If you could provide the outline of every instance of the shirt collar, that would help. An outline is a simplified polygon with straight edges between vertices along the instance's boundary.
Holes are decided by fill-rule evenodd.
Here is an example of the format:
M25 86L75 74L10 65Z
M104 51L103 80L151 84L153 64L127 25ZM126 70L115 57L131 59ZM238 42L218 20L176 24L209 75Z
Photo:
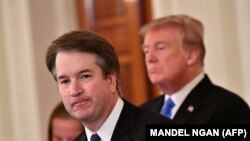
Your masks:
M123 100L119 97L114 108L109 116L97 132L97 133L101 139L101 141L110 141L115 127L120 115L124 104ZM86 134L89 141L90 141L91 135L96 133L94 133L85 127Z
M171 118L173 118L180 106L187 96L192 90L205 76L204 72L201 73L194 78L193 80L188 83L183 87L179 90L171 95L171 99L174 101L175 105L173 109L172 108L172 113ZM170 96L167 94L165 94L165 100L167 100Z

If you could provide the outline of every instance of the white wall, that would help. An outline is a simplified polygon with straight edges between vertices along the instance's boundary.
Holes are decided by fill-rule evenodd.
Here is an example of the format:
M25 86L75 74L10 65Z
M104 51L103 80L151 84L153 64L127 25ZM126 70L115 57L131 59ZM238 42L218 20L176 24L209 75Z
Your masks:
M55 83L48 71L45 64L45 51L51 41L63 33L70 30L77 28L77 24L75 6L75 1L63 0L1 0L0 10L0 37L2 37L0 41L0 65L1 69L0 74L1 79L0 84L1 88L0 107L0 141L43 141L47 140L47 135L48 119L52 110L59 100Z
M250 86L249 88L250 80L250 64L249 60L247 56L250 51L249 47L250 43L249 36L250 38L250 1L248 0L179 0L152 0L153 10L154 10L153 17L156 18L171 14L187 14L192 16L202 21L204 25L205 29L205 43L206 47L205 70L209 75L213 82L228 89L237 93L247 101L250 106Z
M13 136L11 130L12 132L11 126L11 122L10 117L11 117L10 113L10 109L8 92L7 83L6 85L7 80L6 73L7 73L5 67L6 65L5 60L4 45L3 40L4 42L3 33L3 23L1 11L0 12L0 141L9 141L13 140L12 137ZM0 1L0 5L2 5L2 1Z
M37 108L38 108L36 97L36 92L35 77L33 65L33 58L31 36L30 21L29 16L28 5L27 1L7 0L3 0L1 6L2 28L3 42L2 44L4 57L3 57L5 76L4 78L6 79L5 84L6 93L4 93L4 99L7 99L9 101L3 101L2 99L0 100L6 104L3 106L10 110L4 112L9 116L2 120L5 122L9 122L8 127L10 128L5 132L7 133L0 137L4 140L24 141L25 140L36 140L36 137L40 141L41 137L39 124L39 120ZM4 127L1 127L2 130L5 130ZM11 137L7 136L11 135Z
M235 1L235 6L237 10L236 12L237 30L238 42L241 65L243 80L243 87L244 97L250 104L250 86L249 88L250 80L250 73L249 75L250 69L250 63L249 58L250 48L250 27L249 29L250 21L250 1L248 0L243 0L239 1Z
M30 0L30 14L32 33L32 38L34 53L34 62L36 62L33 67L35 68L37 89L38 93L37 94L38 103L39 107L38 107L41 126L42 132L42 141L45 141L46 139L48 125L48 121L50 114L52 110L60 99L57 91L56 84L51 75L48 71L46 67L45 60L45 54L46 50L51 42L60 35L64 33L77 28L77 17L75 7L75 0Z

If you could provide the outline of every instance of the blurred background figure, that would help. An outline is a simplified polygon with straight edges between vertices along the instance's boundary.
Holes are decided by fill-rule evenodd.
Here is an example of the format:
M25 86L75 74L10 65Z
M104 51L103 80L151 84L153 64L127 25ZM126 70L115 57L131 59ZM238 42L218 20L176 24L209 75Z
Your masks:
M84 130L84 126L82 124L79 120L75 119L69 115L64 106L62 102L59 102L58 104L52 112L51 116L50 116L48 132L48 141L72 141Z
M162 93L162 95L145 103L142 107L161 114L173 119L176 123L183 124L240 124L250 123L250 110L248 104L237 94L217 85L213 84L208 75L204 70L205 46L204 43L204 28L202 23L198 20L188 15L179 15L171 15L157 19L146 25L142 28L140 33L143 37L143 42L142 49L144 53L146 66L150 80L154 84L159 88Z

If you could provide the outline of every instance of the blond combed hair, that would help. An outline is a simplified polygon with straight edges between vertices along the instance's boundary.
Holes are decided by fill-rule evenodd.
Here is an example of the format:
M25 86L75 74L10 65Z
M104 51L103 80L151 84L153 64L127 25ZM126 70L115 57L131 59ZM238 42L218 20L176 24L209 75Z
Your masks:
M204 61L205 54L204 35L204 28L202 22L190 16L182 14L177 14L175 15L170 15L157 19L156 19L149 23L141 27L139 34L144 38L148 31L158 28L166 26L173 26L177 28L182 32L183 36L182 41L184 45L189 46L193 46L198 47L199 51L200 49L200 54L202 65Z

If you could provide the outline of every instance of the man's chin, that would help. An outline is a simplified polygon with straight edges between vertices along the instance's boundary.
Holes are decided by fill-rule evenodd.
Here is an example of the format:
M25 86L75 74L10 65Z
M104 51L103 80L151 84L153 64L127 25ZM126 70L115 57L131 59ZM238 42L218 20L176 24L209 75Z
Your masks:
M86 120L88 117L88 115L84 113L73 113L73 117L77 119L80 119L82 121Z
M149 79L152 81L150 82L156 85L160 83L162 81L158 80L160 79L154 78Z

